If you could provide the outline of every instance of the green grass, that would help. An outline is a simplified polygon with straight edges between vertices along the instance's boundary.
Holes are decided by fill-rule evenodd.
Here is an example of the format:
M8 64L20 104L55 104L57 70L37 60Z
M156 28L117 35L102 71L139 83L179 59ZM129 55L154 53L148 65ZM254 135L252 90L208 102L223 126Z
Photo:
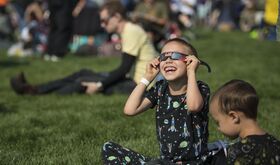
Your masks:
M123 115L122 111L127 95L118 95L106 96L98 94L93 96L78 95L61 96L53 94L41 96L18 96L11 89L9 85L9 78L21 71L25 72L29 81L33 83L40 83L64 76L85 67L100 71L108 71L116 67L120 62L119 58L81 58L70 55L58 63L45 62L39 58L8 58L3 50L0 54L0 147L0 164L101 164L100 152L103 143L110 140L150 156L158 156L158 145L156 140L154 114L152 110L138 116L130 118ZM280 124L279 120L280 112L280 89L279 85L280 79L280 47L279 42L268 42L252 40L246 34L238 32L224 33L210 33L205 31L200 33L198 39L192 43L197 48L201 58L209 63L212 67L212 73L208 74L204 66L199 69L198 77L209 84L212 92L225 82L231 79L243 79L253 84L257 90L260 97L260 101L258 121L263 128L280 139ZM224 138L216 129L214 123L210 119L210 141Z

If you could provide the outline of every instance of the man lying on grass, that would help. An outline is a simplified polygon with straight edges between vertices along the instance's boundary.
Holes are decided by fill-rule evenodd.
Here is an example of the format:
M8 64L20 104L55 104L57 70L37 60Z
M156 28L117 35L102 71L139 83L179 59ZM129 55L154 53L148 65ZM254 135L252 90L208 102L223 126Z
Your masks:
M107 94L112 93L130 93L139 82L142 76L145 72L145 67L149 61L156 57L157 54L145 31L138 25L129 22L126 18L126 13L120 2L116 1L109 1L103 5L100 10L100 18L102 27L109 33L117 33L121 36L122 54L120 66L114 70L108 73L97 73L87 69L83 69L63 78L38 85L32 85L28 83L23 73L22 73L11 79L11 88L18 94L46 94L54 92L61 94L70 94L74 93L93 94L99 92Z

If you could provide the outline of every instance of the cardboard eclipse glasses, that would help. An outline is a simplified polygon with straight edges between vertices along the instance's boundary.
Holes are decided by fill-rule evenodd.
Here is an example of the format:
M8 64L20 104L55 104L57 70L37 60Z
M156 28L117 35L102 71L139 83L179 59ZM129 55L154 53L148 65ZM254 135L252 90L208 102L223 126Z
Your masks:
M179 60L184 61L186 57L187 56L191 56L183 53L175 52L164 52L166 53L161 53L159 57L159 60L160 62L165 61L169 58L173 60ZM209 74L211 71L211 69L209 65L205 62L199 59L201 65L203 65L207 67ZM170 54L170 56L165 56L168 54Z

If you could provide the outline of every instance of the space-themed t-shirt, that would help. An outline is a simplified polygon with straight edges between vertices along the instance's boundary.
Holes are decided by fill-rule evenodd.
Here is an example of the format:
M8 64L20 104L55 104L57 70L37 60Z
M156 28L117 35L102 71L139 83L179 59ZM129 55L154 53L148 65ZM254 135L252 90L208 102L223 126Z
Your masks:
M239 142L235 143L228 148L227 164L230 165L240 164L241 165L245 164L266 165L270 164L271 165L280 165L280 142L274 137L268 134L264 134L266 135L253 135L247 136L247 137L240 140Z
M204 101L204 105L201 111L194 113L189 112L186 103L187 94L178 95L174 96L169 93L168 83L165 79L157 82L155 86L148 91L145 96L147 97L156 108L156 127L157 137L159 142L160 148L161 159L169 160L173 162L182 161L192 161L199 160L207 150L208 130L208 121L209 101L210 91L208 85L201 81L197 82L200 91L202 95Z

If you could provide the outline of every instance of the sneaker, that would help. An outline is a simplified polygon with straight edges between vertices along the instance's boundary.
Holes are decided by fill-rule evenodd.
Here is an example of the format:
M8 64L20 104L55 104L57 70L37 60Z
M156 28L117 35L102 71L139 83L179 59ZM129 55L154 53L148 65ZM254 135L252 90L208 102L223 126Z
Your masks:
M60 59L58 56L54 55L53 54L50 58L50 61L54 62L58 62Z
M20 82L27 84L28 83L23 72L20 72L18 76L17 77Z
M58 62L60 59L61 58L55 55L51 55L47 54L45 56L44 54L44 59L45 61Z
M16 93L21 95L24 94L38 94L38 91L36 87L29 84L27 82L25 78L23 73L20 74L10 79L10 84L12 88Z
M50 57L52 57L48 54L45 54L43 57L44 60L46 61L50 61Z

